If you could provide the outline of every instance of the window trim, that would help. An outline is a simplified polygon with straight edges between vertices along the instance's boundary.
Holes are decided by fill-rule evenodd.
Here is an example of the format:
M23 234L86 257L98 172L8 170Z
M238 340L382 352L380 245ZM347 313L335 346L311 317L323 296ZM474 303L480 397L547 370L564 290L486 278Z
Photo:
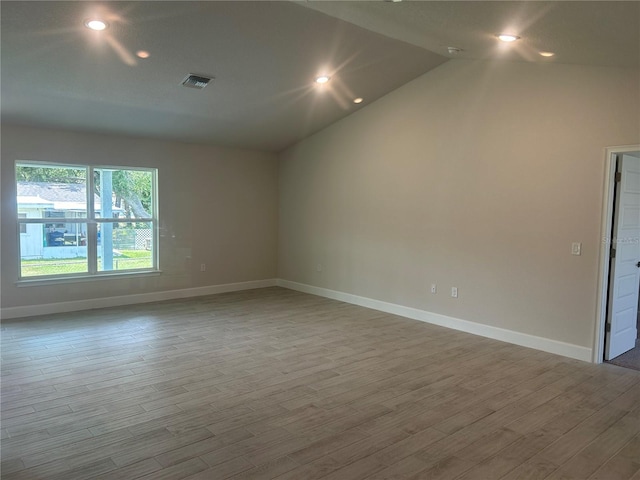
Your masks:
M161 273L159 259L158 167L149 167L105 165L74 164L44 161L16 160L14 165L16 174L14 180L17 190L17 166L23 166L84 169L86 173L85 183L86 203L86 213L85 217L64 218L65 224L86 224L87 272L59 273L50 275L22 276L21 237L21 225L33 224L44 225L51 222L52 218L20 218L18 212L18 205L16 200L17 244L18 248L17 261L18 280L14 283L20 286L78 282L101 279L124 277L157 275ZM151 217L102 218L97 216L95 208L95 196L91 194L94 190L95 179L94 174L96 170L120 170L149 172L152 176L151 186L152 200L152 206ZM97 234L98 224L115 223L150 223L152 232L151 255L152 267L120 270L98 270L98 255Z
M13 283L18 287L42 286L69 283L83 283L95 281L100 281L110 279L134 278L158 276L164 273L160 270L146 270L140 269L138 270L125 270L104 272L97 275L78 274L80 273L59 275L54 277L50 276L25 277Z

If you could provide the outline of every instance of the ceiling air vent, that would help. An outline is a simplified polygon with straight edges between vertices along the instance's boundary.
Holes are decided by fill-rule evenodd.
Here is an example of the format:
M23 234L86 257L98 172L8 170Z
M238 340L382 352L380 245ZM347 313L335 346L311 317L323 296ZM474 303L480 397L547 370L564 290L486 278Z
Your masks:
M198 89L202 89L206 87L212 79L212 77L207 77L200 75L190 74L182 81L182 85L186 87Z

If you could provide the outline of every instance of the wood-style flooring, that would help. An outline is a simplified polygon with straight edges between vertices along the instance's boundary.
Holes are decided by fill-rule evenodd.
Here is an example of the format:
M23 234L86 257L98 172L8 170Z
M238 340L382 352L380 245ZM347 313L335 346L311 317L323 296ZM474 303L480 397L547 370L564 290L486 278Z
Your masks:
M2 479L218 479L341 480L364 479L640 479L640 372L609 365L595 365L479 337L335 301L274 287L184 300L5 321L2 327Z

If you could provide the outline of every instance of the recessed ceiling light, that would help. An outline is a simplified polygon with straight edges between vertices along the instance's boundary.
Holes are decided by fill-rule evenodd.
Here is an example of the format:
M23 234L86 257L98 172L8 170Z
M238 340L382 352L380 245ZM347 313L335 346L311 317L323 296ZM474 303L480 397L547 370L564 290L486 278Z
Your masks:
M363 98L359 97L357 99L356 97L353 101L354 104L359 104L363 102Z
M96 31L100 31L104 30L108 27L108 23L105 22L101 20L95 19L89 19L84 22L84 25L88 28Z
M135 55L142 59L146 59L150 57L150 53L147 51L143 50L139 50Z
M519 39L520 39L520 37L515 35L509 34L498 34L497 37L500 40L507 43L515 41Z
M555 53L553 52L549 52L543 51L538 53L544 57L551 57L555 55Z
M324 75L322 75L315 78L315 82L319 84L323 84L327 83L330 79L330 76Z

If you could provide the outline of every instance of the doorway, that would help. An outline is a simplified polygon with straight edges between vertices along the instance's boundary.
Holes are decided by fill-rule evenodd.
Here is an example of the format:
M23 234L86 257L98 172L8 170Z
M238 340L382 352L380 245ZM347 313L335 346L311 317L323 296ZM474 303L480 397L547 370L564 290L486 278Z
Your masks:
M606 150L604 197L602 224L602 239L600 251L600 263L598 311L593 361L598 364L604 361L640 370L640 342L637 337L640 330L639 309L640 287L640 145L623 147L613 147Z

